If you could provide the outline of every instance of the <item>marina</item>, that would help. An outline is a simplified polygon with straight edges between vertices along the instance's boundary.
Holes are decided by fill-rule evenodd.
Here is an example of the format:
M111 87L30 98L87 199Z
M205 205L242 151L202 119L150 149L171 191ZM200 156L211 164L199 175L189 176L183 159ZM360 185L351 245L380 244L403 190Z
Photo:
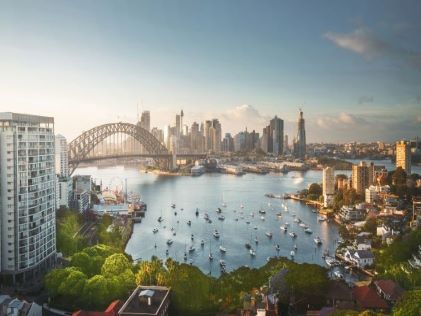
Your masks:
M175 260L198 266L203 272L216 276L225 271L231 271L241 266L258 267L267 263L267 258L280 256L292 258L297 262L308 262L328 266L322 257L325 249L334 254L339 236L336 223L317 220L318 214L311 212L314 208L299 201L269 198L264 195L268 192L289 193L304 189L311 183L320 181L322 174L318 171L297 172L292 170L288 173L246 174L240 177L224 174L204 174L200 177L168 177L142 173L135 168L119 167L99 169L93 167L80 169L80 173L89 173L106 183L107 179L117 176L127 180L128 192L137 192L148 206L141 223L134 223L132 236L125 249L135 260L146 259L156 256L164 260L169 257ZM299 223L304 223L314 234L309 234ZM318 246L313 240L317 235L323 243ZM288 235L287 230L296 234L295 239ZM220 260L225 260L221 271ZM250 243L250 250L243 246ZM293 218L298 218L300 222L295 222Z

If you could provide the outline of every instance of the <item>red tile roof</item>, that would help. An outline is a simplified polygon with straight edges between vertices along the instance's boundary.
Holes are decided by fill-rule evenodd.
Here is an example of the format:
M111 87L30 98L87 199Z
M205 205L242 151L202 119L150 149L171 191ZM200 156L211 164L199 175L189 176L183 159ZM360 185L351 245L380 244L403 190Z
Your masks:
M94 311L87 311L79 310L73 313L72 316L117 316L119 308L121 307L123 302L119 300L116 300L111 303L104 312Z
M385 300L378 296L375 290L367 286L362 286L360 287L356 287L353 289L353 293L358 305L362 308L367 309L371 308L376 309L387 309L388 305Z
M379 280L374 282L375 285L387 296L389 296L390 300L395 301L403 294L404 290L395 282L391 280Z

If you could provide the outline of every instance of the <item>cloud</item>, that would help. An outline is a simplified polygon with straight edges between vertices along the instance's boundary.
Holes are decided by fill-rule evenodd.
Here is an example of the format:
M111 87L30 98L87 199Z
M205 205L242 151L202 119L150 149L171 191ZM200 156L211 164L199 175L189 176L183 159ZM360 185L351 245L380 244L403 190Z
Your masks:
M358 124L366 124L367 122L364 117L354 115L349 113L342 112L336 116L326 116L320 117L316 119L317 126L324 129L341 129L348 128L354 126Z
M360 98L359 96L358 102L359 104L363 104L372 103L374 102L374 97L372 96L361 96Z
M370 30L364 27L360 27L349 33L325 32L324 37L332 42L339 47L353 52L362 56L368 60L372 60L381 58L385 58L405 63L410 67L421 71L421 53L407 50L397 45L394 45L380 38Z
M216 117L220 117L222 125L228 127L224 130L228 130L236 132L243 130L247 127L249 131L254 129L259 132L264 126L268 125L269 121L271 117L263 114L258 111L253 105L243 104L227 110Z

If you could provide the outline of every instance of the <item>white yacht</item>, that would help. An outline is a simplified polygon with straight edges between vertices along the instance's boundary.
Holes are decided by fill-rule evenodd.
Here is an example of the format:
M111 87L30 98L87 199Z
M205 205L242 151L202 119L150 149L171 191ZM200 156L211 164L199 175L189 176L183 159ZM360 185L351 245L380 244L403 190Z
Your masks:
M321 245L322 243L322 241L318 235L315 239L314 237L314 241L317 245Z
M227 249L221 245L220 244L219 248L222 253L226 253L227 251Z

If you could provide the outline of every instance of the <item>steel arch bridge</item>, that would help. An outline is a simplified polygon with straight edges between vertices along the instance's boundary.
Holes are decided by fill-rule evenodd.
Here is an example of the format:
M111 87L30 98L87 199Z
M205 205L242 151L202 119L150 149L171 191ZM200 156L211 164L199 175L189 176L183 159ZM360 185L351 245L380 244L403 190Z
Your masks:
M83 133L71 142L68 147L69 165L69 170L70 176L75 170L80 162L90 158L87 156L92 152L94 148L108 137L117 134L125 134L132 137L141 144L143 145L148 154L143 156L159 159L168 159L171 155L171 154L164 145L149 132L140 126L128 123L118 122L120 123L111 123L98 126L91 129Z

